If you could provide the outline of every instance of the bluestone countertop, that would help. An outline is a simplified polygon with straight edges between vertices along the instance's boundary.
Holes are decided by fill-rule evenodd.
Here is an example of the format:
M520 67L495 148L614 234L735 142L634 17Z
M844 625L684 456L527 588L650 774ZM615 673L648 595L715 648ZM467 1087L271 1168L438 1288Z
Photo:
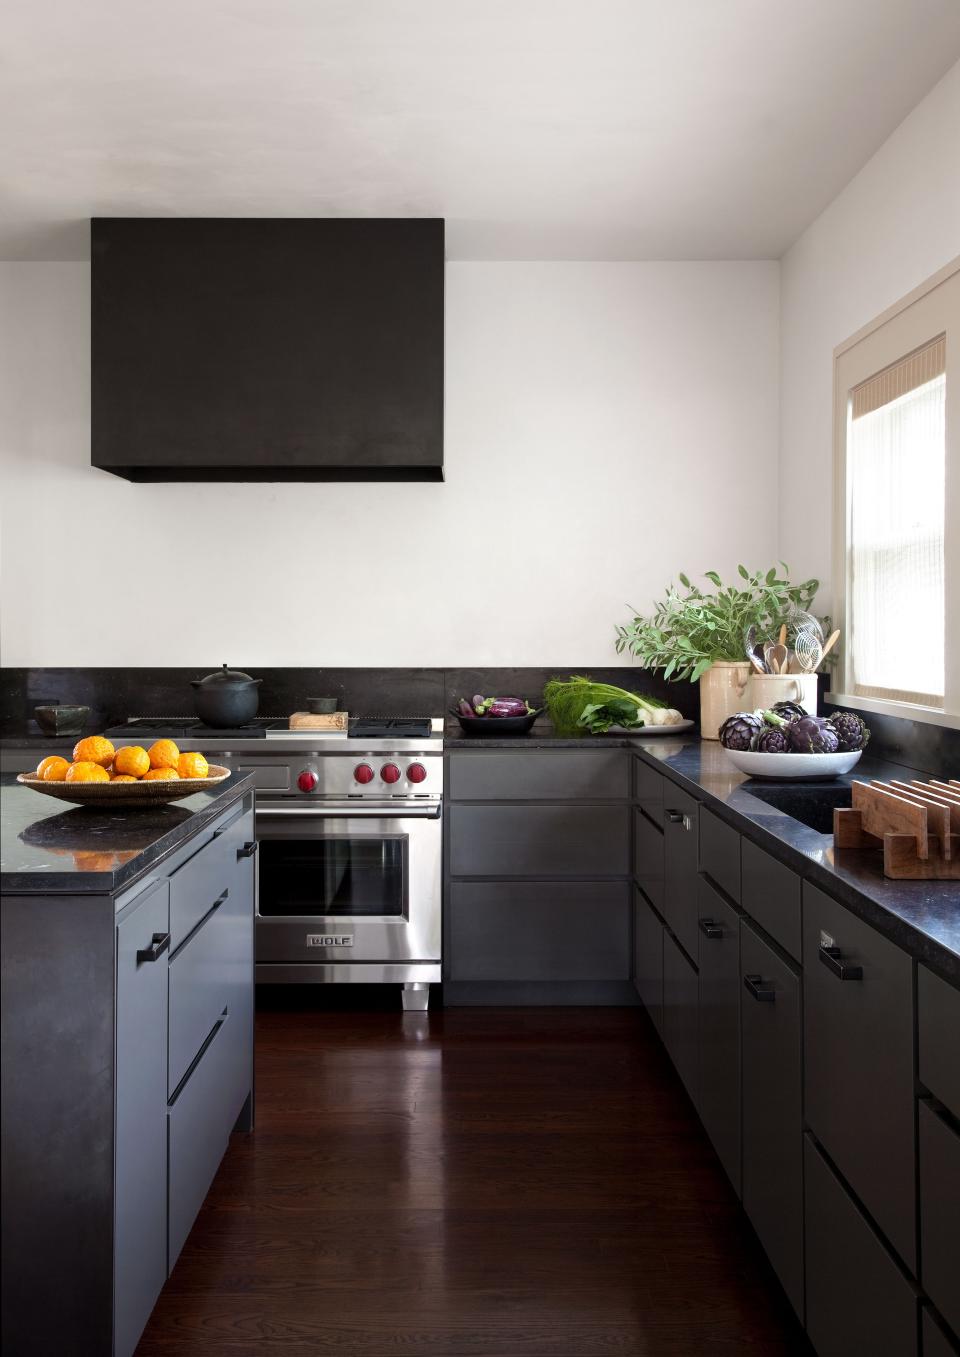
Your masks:
M182 845L224 811L232 803L254 788L252 775L233 773L227 780L176 803L146 808L117 807L112 810L74 806L19 785L14 774L0 776L0 884L4 893L114 893L128 887L157 862Z

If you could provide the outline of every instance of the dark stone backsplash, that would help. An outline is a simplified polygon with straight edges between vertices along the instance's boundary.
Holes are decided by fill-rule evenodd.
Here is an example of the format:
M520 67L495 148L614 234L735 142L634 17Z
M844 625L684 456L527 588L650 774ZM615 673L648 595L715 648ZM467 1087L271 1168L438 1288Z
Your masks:
M259 715L282 717L304 708L307 697L336 696L351 714L399 716L441 716L461 698L480 691L486 695L517 695L539 704L547 679L583 672L583 665L524 668L261 668L246 665L234 657L230 667L245 670L261 680ZM55 702L81 704L91 707L90 730L100 730L132 716L194 716L194 693L189 683L211 671L209 666L194 669L6 668L0 670L0 719L4 736L36 732L33 708ZM661 697L689 718L698 719L699 699L697 686L685 682L665 683L660 675L628 665L605 669L585 667L594 679Z

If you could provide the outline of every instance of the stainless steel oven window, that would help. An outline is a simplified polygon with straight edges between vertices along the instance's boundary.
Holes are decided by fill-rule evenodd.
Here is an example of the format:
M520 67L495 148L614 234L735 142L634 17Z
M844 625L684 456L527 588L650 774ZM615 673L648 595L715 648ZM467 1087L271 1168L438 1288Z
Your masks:
M263 917L349 919L369 917L408 918L410 836L402 834L313 834L301 836L261 836L262 876L259 914Z

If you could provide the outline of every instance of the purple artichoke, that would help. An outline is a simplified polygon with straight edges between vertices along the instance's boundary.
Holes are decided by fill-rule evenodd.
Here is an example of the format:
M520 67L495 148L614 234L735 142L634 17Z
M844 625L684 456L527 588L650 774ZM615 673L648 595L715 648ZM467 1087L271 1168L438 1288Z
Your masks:
M790 723L787 731L791 752L804 753L825 754L837 752L839 744L837 733L826 718L805 715Z
M838 748L840 752L852 752L864 749L869 741L870 731L861 717L852 711L837 711L827 719L838 737Z
M741 712L728 717L721 725L719 731L719 741L723 747L740 751L749 751L763 727L762 718L752 712Z
M781 754L790 752L790 743L786 732L782 729L766 726L760 733L756 740L756 752Z
M770 709L776 714L789 720L799 718L807 714L805 708L797 702L791 701L781 701L774 704Z

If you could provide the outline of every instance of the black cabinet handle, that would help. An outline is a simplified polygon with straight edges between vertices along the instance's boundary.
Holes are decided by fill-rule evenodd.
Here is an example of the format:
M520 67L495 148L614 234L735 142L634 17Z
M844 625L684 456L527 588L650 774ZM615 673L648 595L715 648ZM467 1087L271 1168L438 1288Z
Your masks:
M707 937L713 939L720 939L723 935L723 931L722 926L715 921L709 918L703 918L698 920L700 931Z
M765 987L761 976L757 974L746 974L744 978L744 985L756 1001L774 1003L776 996L774 989Z
M170 940L170 933L154 933L149 947L136 951L136 963L138 967L141 963L155 962L167 950Z
M818 953L820 961L838 978L842 981L860 981L863 977L863 971L861 966L842 962L840 947L821 944Z
M255 855L258 850L258 841L246 842L242 847L237 850L237 858L249 858Z
M667 821L672 824L681 824L685 830L690 830L692 821L689 816L680 811L672 809L666 809L664 813Z

